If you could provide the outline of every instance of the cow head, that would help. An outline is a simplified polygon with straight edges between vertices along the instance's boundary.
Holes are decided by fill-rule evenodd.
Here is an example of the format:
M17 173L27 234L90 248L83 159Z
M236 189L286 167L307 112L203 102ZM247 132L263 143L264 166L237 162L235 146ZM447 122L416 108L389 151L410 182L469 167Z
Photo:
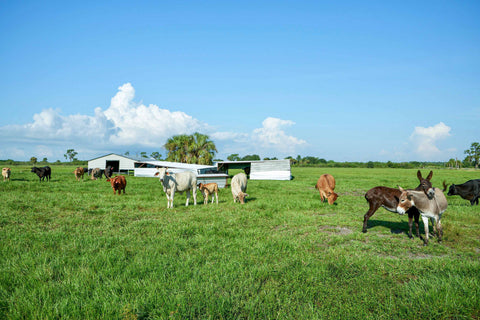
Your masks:
M457 195L456 187L455 184L452 184L449 189L448 193L447 194L448 196Z
M249 196L247 193L240 192L237 196L237 198L241 204L245 204L245 198Z
M167 176L167 168L157 168L157 171L154 176L158 176L160 181L163 181L165 177L166 174Z
M123 188L122 183L120 180L119 176L115 176L117 177L114 177L110 179L111 185L114 190L117 190L121 188L122 186Z
M401 194L399 198L399 202L397 208L397 212L402 215L406 213L413 205L414 207L414 202L411 193L408 191L399 186L400 187L398 187L401 192Z
M433 199L435 195L435 192L432 185L431 181L430 181L433 175L433 171L430 171L429 175L424 180L421 173L418 169L417 176L420 182L420 184L417 188L417 190L421 190L425 193L428 198L429 199Z
M327 194L327 198L329 205L335 204L334 203L337 199L338 198L338 194L334 192L330 192Z

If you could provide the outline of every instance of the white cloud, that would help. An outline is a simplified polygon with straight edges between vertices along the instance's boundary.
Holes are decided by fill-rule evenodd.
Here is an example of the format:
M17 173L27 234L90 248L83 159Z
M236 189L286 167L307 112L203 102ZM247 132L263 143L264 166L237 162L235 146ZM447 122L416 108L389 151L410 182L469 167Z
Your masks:
M11 125L0 127L0 138L4 144L0 154L3 158L28 159L32 156L39 158L47 157L51 162L55 159L63 159L63 155L68 148L74 148L77 152L81 152L81 159L93 158L100 153L144 150L149 148L161 151L166 140L174 135L198 132L209 134L211 139L216 142L220 152L255 153L262 155L276 155L289 154L295 151L298 146L306 145L305 141L287 134L284 129L295 125L293 121L269 117L264 120L261 127L248 132L217 132L207 124L181 111L172 111L160 108L155 104L145 105L141 103L135 102L135 89L129 82L119 87L117 92L111 100L110 105L104 111L101 107L94 108L94 116L78 114L63 116L60 109L49 108L33 115L33 122L21 125Z
M268 117L262 123L262 128L254 129L252 136L253 141L259 143L261 147L277 150L284 153L294 152L297 146L306 144L306 141L297 138L286 134L283 128L291 126L295 124L293 121L287 120L283 120L278 118Z
M431 127L415 127L414 131L410 137L410 138L413 143L417 155L424 159L438 159L438 156L444 153L437 146L438 142L450 136L451 128L442 122L441 122L436 125Z
M269 117L262 122L262 127L255 129L248 133L218 132L211 134L211 138L220 140L225 154L233 153L237 153L241 155L252 154L258 154L261 156L275 156L280 157L294 154L298 148L307 145L306 141L287 134L283 128L295 125L293 121Z
M111 105L104 113L105 117L113 123L116 132L110 136L109 140L116 145L131 145L138 144L150 147L157 147L162 145L166 139L174 135L181 134L190 134L196 131L204 131L208 126L200 121L180 111L173 112L165 109L162 109L155 105L151 104L148 107L142 104L138 104L133 101L135 95L135 91L131 84L127 83L119 87L119 91L111 100Z

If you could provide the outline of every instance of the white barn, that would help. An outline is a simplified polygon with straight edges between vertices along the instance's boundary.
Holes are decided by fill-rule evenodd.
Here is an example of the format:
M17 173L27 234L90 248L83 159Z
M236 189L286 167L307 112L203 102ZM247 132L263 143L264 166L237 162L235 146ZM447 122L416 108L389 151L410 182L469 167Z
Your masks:
M105 170L107 166L112 166L115 173L129 173L134 171L136 162L141 161L150 160L145 158L139 158L128 156L120 155L113 153L96 158L92 159L88 161L88 168L91 169L97 168Z

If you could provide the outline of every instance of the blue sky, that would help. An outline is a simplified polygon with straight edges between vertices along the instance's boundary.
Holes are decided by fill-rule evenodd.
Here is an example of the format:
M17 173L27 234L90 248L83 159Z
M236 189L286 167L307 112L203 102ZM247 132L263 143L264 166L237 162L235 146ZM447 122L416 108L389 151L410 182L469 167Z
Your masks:
M258 154L262 157L311 156L338 161L403 161L422 160L445 161L451 158L465 158L464 151L480 137L480 1L195 1L0 1L0 105L3 111L0 120L0 159L28 160L33 156L51 161L62 160L67 149L75 148L79 159L89 159L111 152L132 154L157 151L165 155L163 145L170 136L198 131L209 135L218 147L217 157L225 159L230 154Z

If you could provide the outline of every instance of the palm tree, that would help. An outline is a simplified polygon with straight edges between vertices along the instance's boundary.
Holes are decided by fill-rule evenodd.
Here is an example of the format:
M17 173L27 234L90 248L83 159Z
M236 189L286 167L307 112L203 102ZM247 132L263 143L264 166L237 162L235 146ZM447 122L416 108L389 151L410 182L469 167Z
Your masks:
M209 140L208 135L201 134L197 132L192 135L179 135L169 138L164 146L168 153L166 161L170 161L186 163L211 164L215 153L217 150L213 141Z
M212 164L212 160L214 156L217 151L216 147L213 141L210 140L208 135L201 134L197 132L193 134L192 139L190 146L189 152L190 156L190 163L207 164Z

